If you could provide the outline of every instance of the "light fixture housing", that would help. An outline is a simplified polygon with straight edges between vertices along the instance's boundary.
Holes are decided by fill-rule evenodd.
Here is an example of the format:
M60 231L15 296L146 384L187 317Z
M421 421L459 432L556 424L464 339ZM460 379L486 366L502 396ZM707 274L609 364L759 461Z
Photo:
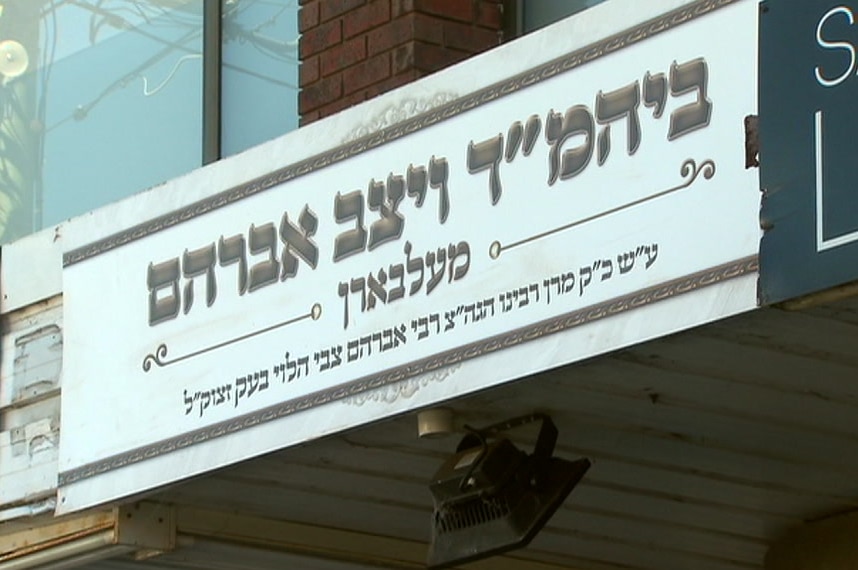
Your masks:
M12 79L23 75L27 70L29 66L29 56L24 46L18 41L7 39L0 42L0 74L7 79Z
M549 416L537 413L516 418L478 430L466 427L470 432L460 443L456 453L441 466L432 479L430 488L434 501L434 512L432 518L432 538L427 563L428 568L445 568L526 546L543 527L590 467L590 461L584 458L573 461L552 457L558 430ZM505 431L537 421L542 423L532 454L526 454L501 434Z

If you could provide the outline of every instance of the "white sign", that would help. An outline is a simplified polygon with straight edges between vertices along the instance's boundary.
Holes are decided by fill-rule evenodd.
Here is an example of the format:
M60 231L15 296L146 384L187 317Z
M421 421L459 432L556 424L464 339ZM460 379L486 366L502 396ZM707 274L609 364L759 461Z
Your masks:
M64 280L66 323L60 484L67 484L295 413L309 414L314 406L390 384L439 367L535 339L750 270L757 247L755 175L744 171L743 119L755 110L755 43L750 33L723 38L740 12L711 10L719 2L698 2L696 12L686 7L688 23L671 14L609 39L315 157L66 254Z

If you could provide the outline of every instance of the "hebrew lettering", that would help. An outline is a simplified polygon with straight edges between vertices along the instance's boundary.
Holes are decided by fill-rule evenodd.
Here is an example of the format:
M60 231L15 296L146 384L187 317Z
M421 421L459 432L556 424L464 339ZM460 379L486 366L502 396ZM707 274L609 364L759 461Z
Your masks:
M591 283L592 279L592 270L590 266L580 267L578 278L579 286L580 290L579 295L583 295L585 288Z
M349 305L348 301L349 289L349 283L343 282L338 283L338 293L340 297L344 299L344 316L343 327L345 330L348 326L349 318Z
M448 188L449 168L446 158L431 156L429 163L429 184L431 188L439 190L439 220L442 224L447 220L450 208L449 192Z
M633 269L635 261L636 254L634 250L618 255L617 258L618 266L621 274L627 273Z
M277 233L273 223L267 223L258 227L252 224L249 231L249 245L250 253L254 255L261 254L266 254L266 259L258 262L251 267L249 273L249 285L248 290L252 292L265 286L278 282L280 270L280 264L277 257Z
M645 73L643 85L643 101L645 106L649 107L653 107L653 117L659 119L663 114L667 99L667 80L664 73L650 74L650 72Z
M289 221L288 213L284 211L281 221L279 231L283 247L281 258L281 271L280 280L284 281L288 278L297 276L298 267L298 257L314 270L318 264L318 247L311 238L316 232L318 225L318 219L306 204L299 217L297 227Z
M647 269L652 266L656 259L658 255L658 244L651 244L653 245L640 246L636 252L638 256L646 256L645 268Z
M697 91L697 100L681 107L671 113L668 140L673 140L697 129L707 126L711 120L712 102L707 98L708 66L704 58L698 58L681 64L673 63L670 70L670 83L671 95L676 96Z
M214 303L217 293L216 280L214 272L216 256L214 242L208 246L192 251L185 250L182 260L183 275L187 280L184 291L184 306L183 311L186 315L193 304L194 298L194 292L193 279L205 274L206 300L207 307Z
M424 274L424 264L422 256L411 258L412 244L407 240L404 246L404 251L406 255L406 265L409 276L415 273L419 273L419 276L411 282L409 290L409 295L413 295L419 291L423 284Z
M183 393L183 397L186 408L185 411L185 415L188 415L193 409L194 402L198 399L199 393L198 391L194 396L189 396L187 388Z
M502 188L499 170L503 146L503 138L500 133L496 136L485 140L478 143L470 142L468 146L467 157L468 173L473 174L489 169L489 184L491 200L492 205L497 204L502 194Z
M450 244L448 247L449 273L449 282L463 278L467 273L470 266L470 249L467 242L461 241L457 245Z
M404 279L404 266L401 264L390 264L388 270L388 276L391 282L391 288L387 291L389 303L395 301L404 297L405 292Z
M436 288L444 276L446 268L446 257L447 249L443 248L438 248L436 252L431 251L426 253L426 265L430 270L431 276L426 285L426 293L429 294ZM436 271L436 261L439 266Z
M407 193L409 197L414 197L416 207L422 207L425 200L428 188L428 180L425 166L419 166L409 165L406 174Z
M598 164L603 165L610 151L611 122L625 118L627 125L627 151L629 155L634 154L639 147L641 139L641 129L638 109L640 102L640 91L639 82L635 82L619 89L606 93L599 91L596 97L596 118L599 124L606 125L599 135L599 147Z
M589 162L593 153L593 142L595 126L594 118L587 107L582 105L576 105L568 109L564 115L550 111L546 121L546 141L550 144L549 159L549 171L548 184L552 185L559 179L563 180L573 177L582 172ZM583 141L574 148L563 150L564 145L573 137L578 138L583 137Z
M218 241L218 259L221 267L233 264L237 264L238 276L238 289L239 295L243 295L247 291L248 283L248 269L245 240L244 236L239 234L228 238L221 236Z
M366 295L367 297L366 307L369 311L374 308L377 300L387 304L388 295L384 287L387 282L387 276L384 270L380 269L375 277L371 272L367 277L366 283L367 289Z
M613 263L611 259L605 259L600 261L600 265L603 271L601 275L601 280L604 281L610 279L613 274Z
M519 147L523 156L529 156L539 136L539 132L542 128L542 121L538 115L531 115L523 126L520 121L514 122L509 128L506 137L506 150L504 153L504 159L508 162L512 162L518 152Z
M179 281L179 261L177 257L158 264L149 263L147 275L147 283L149 291L149 326L155 325L176 318L179 313L180 300ZM167 294L163 294L166 289Z
M386 184L371 179L368 189L368 206L370 210L378 212L380 219L374 222L370 227L368 250L372 250L379 245L392 240L398 239L402 234L404 223L404 217L396 210L404 195L405 183L402 176L396 176L391 173L388 178Z
M335 219L338 224L354 221L354 228L343 232L335 238L334 253L333 258L335 262L365 249L367 241L367 233L364 226L363 195L361 191L357 190L344 195L337 193L335 199Z

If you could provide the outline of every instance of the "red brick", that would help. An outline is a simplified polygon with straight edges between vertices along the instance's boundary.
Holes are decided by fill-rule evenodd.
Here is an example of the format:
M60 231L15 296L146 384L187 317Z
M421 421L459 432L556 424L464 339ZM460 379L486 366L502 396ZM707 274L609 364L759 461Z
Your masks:
M390 0L369 0L368 4L351 12L344 17L343 35L347 38L365 32L390 20Z
M315 56L302 60L299 67L299 83L301 87L305 87L318 80L320 76L319 65L319 56Z
M388 53L383 53L349 68L342 72L344 93L349 94L366 87L372 84L383 80L390 76L390 59Z
M397 48L392 52L391 65L391 74L396 75L414 68L414 42L409 42Z
M430 72L434 72L459 62L469 57L471 54L421 42L415 42L414 47L414 60L415 68L422 71Z
M391 49L396 46L411 40L413 33L413 13L402 17L397 18L370 31L367 35L367 53L371 56Z
M362 60L366 59L366 38L362 36L348 41L326 50L320 54L321 60L320 69L322 76L326 76L330 74L350 66Z
M310 28L319 24L319 1L315 0L303 3L299 9L299 31L303 33Z
M353 10L366 3L366 0L321 0L320 20L324 22L331 19Z
M340 98L343 93L342 77L339 75L335 75L316 82L301 90L299 96L299 113L303 114L330 103Z
M443 46L463 51L469 52L473 54L488 50L499 45L501 39L497 31L480 28L469 25L451 21L447 21L443 23L444 29L444 37Z
M311 29L300 36L300 50L301 59L305 59L313 55L331 47L341 42L342 39L341 20L335 20Z
M396 18L402 15L407 14L414 11L414 0L391 0L392 3L391 8L391 17Z
M443 25L444 21L436 17L418 13L411 13L395 19L372 30L367 34L368 40L368 46L367 51L369 55L374 55L393 48L413 40L418 40L442 45L444 30Z
M424 74L417 70L412 68L402 73L393 76L379 83L374 84L367 88L366 93L367 99L369 99L415 81L424 75Z
M503 4L495 0L483 0L478 6L476 22L479 26L489 28L495 30L502 30L504 26L503 15Z
M428 74L466 59L475 53L494 47L500 42L499 32L504 28L503 0L300 0L301 56L299 108L303 125L414 81Z
M319 119L320 115L318 111L312 111L301 115L299 120L300 126L304 126Z
M425 14L418 13L414 15L414 28L413 39L439 45L443 44L444 30L443 25L445 21L433 16L429 16Z
M344 97L334 102L324 106L318 110L320 118L332 115L336 113L365 101L367 98L365 91L360 91Z
M474 5L473 0L414 0L416 10L448 18L455 19L469 23L474 21Z

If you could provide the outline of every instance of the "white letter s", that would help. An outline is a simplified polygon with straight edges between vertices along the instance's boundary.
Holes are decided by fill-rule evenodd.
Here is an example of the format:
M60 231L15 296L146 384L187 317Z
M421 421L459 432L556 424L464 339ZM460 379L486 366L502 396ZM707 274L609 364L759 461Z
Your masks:
M830 42L823 39L822 34L822 28L826 21L835 14L842 13L846 15L851 26L854 22L852 11L848 7L842 6L838 6L828 11L819 21L816 32L816 39L819 46L825 49L840 49L848 51L850 55L850 64L847 70L840 76L834 79L827 79L822 76L821 67L817 66L814 70L816 79L823 87L832 87L841 83L848 77L855 66L856 62L856 51L852 44L848 42Z

